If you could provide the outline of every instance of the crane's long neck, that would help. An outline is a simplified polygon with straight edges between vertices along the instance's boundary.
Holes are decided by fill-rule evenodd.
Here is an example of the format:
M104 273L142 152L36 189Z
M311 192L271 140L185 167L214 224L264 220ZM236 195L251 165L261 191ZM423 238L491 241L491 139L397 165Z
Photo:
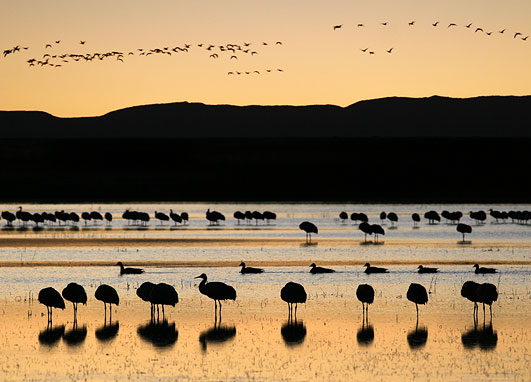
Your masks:
M203 294L205 294L205 289L207 282L206 278L203 278L199 285L199 291Z

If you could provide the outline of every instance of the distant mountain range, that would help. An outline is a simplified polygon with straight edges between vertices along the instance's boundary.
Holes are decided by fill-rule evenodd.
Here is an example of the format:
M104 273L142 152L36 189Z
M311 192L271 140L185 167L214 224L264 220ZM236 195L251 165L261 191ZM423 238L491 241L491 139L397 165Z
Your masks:
M97 117L71 118L58 118L44 112L30 111L0 111L0 138L292 138L423 137L531 137L531 96L493 96L462 99L434 96L427 98L405 98L395 97L361 101L344 108L331 105L297 106L249 106L209 105L188 102L139 106L119 110Z

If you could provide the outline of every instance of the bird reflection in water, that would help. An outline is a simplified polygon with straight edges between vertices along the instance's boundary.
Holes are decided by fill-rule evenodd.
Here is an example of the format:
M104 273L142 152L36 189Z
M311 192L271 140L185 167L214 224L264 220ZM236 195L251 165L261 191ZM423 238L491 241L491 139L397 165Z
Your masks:
M372 344L374 340L374 330L373 326L369 324L368 319L368 314L364 314L363 316L362 314L362 326L358 329L357 334L357 341L360 346L368 346Z
M213 327L200 333L199 340L203 352L206 352L207 348L207 344L222 344L234 338L236 334L236 330L235 326L223 326L221 323L221 317L219 317L219 322L216 316L215 323Z
M137 330L137 333L141 339L152 344L156 347L161 348L169 347L175 344L178 338L178 331L175 322L169 323L164 319L161 321L153 319L154 320L150 320L148 324L139 326Z
M69 346L77 346L81 344L85 341L87 334L87 329L85 325L79 328L75 320L73 327L69 330L64 333L63 338L64 342Z
M498 339L497 332L493 330L492 321L487 326L484 321L483 326L478 326L478 321L474 318L474 327L467 331L463 332L461 338L462 344L465 349L472 350L479 347L479 349L487 351L495 349L497 345Z
M106 319L102 327L100 327L95 330L95 335L97 339L101 342L106 342L110 341L116 337L118 333L119 329L119 323L117 320L115 323L109 322L108 324Z
M57 345L64 334L65 330L65 326L63 325L53 327L50 321L45 329L39 332L38 340L41 345L45 345L51 347L53 347Z
M407 340L409 347L413 350L420 349L424 347L427 341L428 337L428 331L427 327L423 326L419 327L418 318L415 329L410 331L407 335Z
M300 345L304 342L307 332L306 327L302 320L298 321L291 316L286 323L282 326L281 330L281 334L286 346L289 347Z

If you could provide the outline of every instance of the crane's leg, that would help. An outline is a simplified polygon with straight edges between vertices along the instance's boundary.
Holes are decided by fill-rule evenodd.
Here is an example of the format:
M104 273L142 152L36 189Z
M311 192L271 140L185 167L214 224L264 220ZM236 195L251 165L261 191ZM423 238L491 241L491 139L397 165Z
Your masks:
M418 304L416 304L417 320L418 322Z
M295 320L296 322L297 316L297 309L298 305L299 304L295 303L295 315L294 313Z
M109 310L110 322L112 325L112 304L109 303Z

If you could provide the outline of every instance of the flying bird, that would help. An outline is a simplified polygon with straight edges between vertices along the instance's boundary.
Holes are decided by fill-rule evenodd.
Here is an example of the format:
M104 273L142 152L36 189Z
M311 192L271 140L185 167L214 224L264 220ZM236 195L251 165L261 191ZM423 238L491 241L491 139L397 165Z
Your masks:
M87 42L82 40L81 40L80 43L80 45L83 45Z
M450 23L448 26L448 28L453 27L458 25L454 23Z
M357 24L357 27L364 27L364 24L360 23L361 24Z
M475 29L475 33L477 33L479 31L483 32L483 29L479 27Z
M277 41L276 44L277 45L282 45L282 42L281 41Z
M416 21L412 21L407 24L410 26L414 26L415 22Z
M363 48L365 49L359 49L363 52L367 52L368 48Z
M527 41L527 40L529 36L524 37L522 39L523 41Z
M387 26L388 22L382 22L381 25L383 26Z
M466 28L470 29L470 28L472 25L472 23L470 23L464 27L466 27Z
M232 59L238 59L238 57L234 55L233 55L229 58Z
M392 53L392 52L394 48L393 47L388 50L387 49L387 53Z
M503 34L504 33L506 29L501 29L503 30L498 31L498 33Z
M514 38L515 38L520 35L523 35L519 32L516 32L513 37Z
M342 24L338 25L333 26L333 29L334 31L338 29L342 28ZM247 45L246 45L244 46L249 46Z
M439 21L437 21L431 25L434 27L437 27L439 23Z

